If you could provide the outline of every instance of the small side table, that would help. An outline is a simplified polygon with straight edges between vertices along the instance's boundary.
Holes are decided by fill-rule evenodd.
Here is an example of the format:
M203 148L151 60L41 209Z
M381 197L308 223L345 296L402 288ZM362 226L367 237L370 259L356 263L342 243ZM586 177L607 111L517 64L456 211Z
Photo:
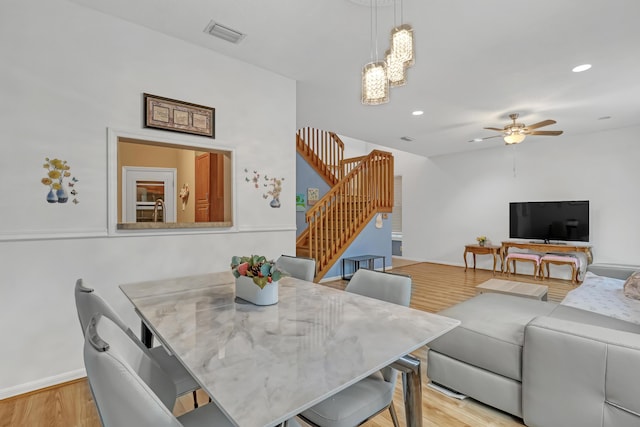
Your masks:
M346 257L342 258L342 280L350 280L353 275L361 267L361 263L366 262L367 264L367 268L371 270L375 270L375 259L382 259L382 267L384 272L386 268L385 263L385 256L379 255L360 255L362 256ZM350 276L346 274L345 266L345 261L351 262L353 265L353 272Z
M465 246L464 254L463 254L465 266L465 272L467 269L467 253L473 253L473 268L475 271L476 265L476 255L483 255L488 254L493 255L493 273L495 276L497 258L500 257L501 246L487 245L481 246L478 244L470 244ZM501 272L502 270L502 258L501 260Z

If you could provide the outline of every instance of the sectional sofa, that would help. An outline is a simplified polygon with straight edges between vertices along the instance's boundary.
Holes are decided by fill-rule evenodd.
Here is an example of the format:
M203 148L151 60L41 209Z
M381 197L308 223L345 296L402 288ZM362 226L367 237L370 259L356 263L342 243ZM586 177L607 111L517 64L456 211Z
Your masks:
M585 427L632 427L640 424L640 318L633 322L566 305L505 295L487 293L480 295L438 313L463 321L460 326L430 343L428 356L427 375L430 381L521 418L528 427L580 426ZM620 284L632 273L632 268L615 267L592 267L586 281L601 274L617 278Z

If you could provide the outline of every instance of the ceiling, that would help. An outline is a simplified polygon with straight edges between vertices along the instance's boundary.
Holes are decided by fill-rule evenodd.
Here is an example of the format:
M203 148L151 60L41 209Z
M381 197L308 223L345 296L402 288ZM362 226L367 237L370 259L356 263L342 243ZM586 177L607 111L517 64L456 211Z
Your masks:
M483 126L502 127L510 122L508 115L513 112L521 113L519 121L529 124L554 118L558 123L543 130L565 130L559 137L529 136L524 143L529 144L545 139L561 144L563 138L606 130L640 125L640 0L403 0L403 22L411 24L415 30L416 62L408 71L408 85L391 89L390 103L378 106L365 106L360 103L361 72L363 65L371 60L371 13L367 0L71 0L76 3L87 6L297 80L297 127L313 126L350 137L426 156L432 156L503 145L501 137L473 143L469 140L496 135ZM381 0L378 9L378 54L380 58L388 47L388 34L394 22L393 1ZM204 29L211 20L245 33L247 37L237 45L204 34ZM572 73L571 68L584 63L594 65L588 72ZM424 116L411 116L413 110L424 110ZM414 139L410 142L400 140L404 135ZM397 12L395 22L401 23Z

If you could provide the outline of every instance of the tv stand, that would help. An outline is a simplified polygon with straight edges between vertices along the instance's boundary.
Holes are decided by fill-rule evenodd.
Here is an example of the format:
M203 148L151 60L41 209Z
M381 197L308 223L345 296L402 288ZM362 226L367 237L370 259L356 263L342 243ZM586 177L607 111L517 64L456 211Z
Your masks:
M579 246L566 243L521 242L504 241L503 240L501 248L501 259L503 263L510 248L517 248L546 253L553 252L558 252L562 253L571 252L581 252L586 254L588 264L593 263L593 256L591 250L592 246Z

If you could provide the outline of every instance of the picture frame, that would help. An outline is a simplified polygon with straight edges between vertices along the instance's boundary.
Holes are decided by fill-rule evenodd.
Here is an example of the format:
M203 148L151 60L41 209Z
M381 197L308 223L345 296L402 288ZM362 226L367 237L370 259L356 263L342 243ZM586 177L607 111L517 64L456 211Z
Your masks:
M158 96L146 93L143 93L144 107L144 127L186 133L215 138L215 109L210 107Z
M311 206L315 205L318 201L320 197L319 194L319 188L308 188L307 191L307 203L310 207Z

